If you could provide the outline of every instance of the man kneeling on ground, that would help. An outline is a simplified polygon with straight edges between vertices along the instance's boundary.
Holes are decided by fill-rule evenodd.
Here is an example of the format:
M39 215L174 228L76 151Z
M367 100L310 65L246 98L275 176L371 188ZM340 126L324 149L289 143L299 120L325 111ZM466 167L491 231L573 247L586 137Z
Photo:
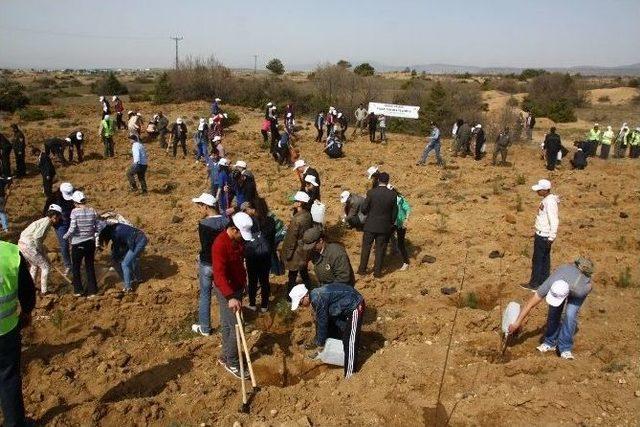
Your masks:
M355 282L355 276L347 253L344 247L338 243L327 242L321 229L317 227L312 227L304 232L302 239L304 250L308 252L310 259L313 264L315 273L320 284L324 285L334 283L344 284L354 286Z
M344 373L347 380L358 370L357 360L362 318L365 308L365 301L361 294L351 286L337 283L332 283L309 291L304 284L296 285L289 294L292 302L292 310L296 311L299 306L306 307L312 306L315 314L316 328L315 349L311 348L313 358L321 352L329 335L329 330L336 329L341 332L344 349Z

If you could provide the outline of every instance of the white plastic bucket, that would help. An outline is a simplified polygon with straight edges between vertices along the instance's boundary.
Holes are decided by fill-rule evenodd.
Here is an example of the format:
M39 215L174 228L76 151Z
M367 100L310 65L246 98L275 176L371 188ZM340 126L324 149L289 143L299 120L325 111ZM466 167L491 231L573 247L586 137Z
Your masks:
M332 338L328 338L325 343L324 350L315 358L327 364L339 366L344 366L344 353L343 342L340 340Z
M322 203L316 200L311 207L310 212L314 223L315 222L324 225L325 221L326 206Z
M502 330L505 335L508 334L508 327L516 321L520 313L521 309L520 304L516 302L512 301L507 306L503 314L502 321Z

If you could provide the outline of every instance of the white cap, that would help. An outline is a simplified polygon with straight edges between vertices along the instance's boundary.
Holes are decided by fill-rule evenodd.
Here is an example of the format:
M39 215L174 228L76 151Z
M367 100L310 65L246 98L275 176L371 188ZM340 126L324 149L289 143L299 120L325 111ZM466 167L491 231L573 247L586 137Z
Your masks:
M55 204L51 204L48 208L48 211L53 211L57 212L61 214L62 213L62 209L59 205Z
M110 119L110 115L109 114L105 114L104 116L104 120L106 120Z
M239 160L234 164L234 168L241 168L246 169L247 167L247 163L245 161Z
M540 179L542 180L539 180L537 184L536 184L531 187L533 191L548 190L552 189L551 188L551 183L550 181L545 179Z
M67 137L65 139L66 142L70 143L71 142L71 138Z
M270 107L274 104L272 102L268 102L266 105L268 107Z
M103 102L104 100L104 96L100 96L99 99L100 102Z
M272 110L276 110L277 108L274 104L271 108Z
M113 97L112 95L112 101L116 101L117 97L115 94Z
M213 124L214 122L214 120L211 116L208 121L210 123L208 124Z
M76 134L76 139L81 140L83 140L83 133L79 131Z
M222 137L218 135L214 136L213 140L214 142L218 142L222 140Z
M563 280L556 280L552 285L549 291L546 296L546 302L551 306L556 307L560 306L569 294L569 286L567 282Z
M72 195L74 191L73 185L68 182L64 182L60 184L59 188L61 192L64 199L65 200L72 200Z
M176 120L177 125L178 124L182 124L183 122L182 118L178 117Z
M311 184L316 187L320 186L319 185L317 182L316 177L312 175L308 174L310 175L306 175L304 181Z
M241 232L242 238L246 241L253 241L253 238L251 230L253 223L253 221L249 215L243 212L240 212L233 215L232 218L233 225Z
M299 159L295 161L293 168L294 170L307 165L305 161L303 159Z
M300 302L309 292L307 288L304 284L295 285L289 293L289 296L291 300L292 305L291 306L291 310L294 311L299 307Z
M286 117L289 117L287 118L292 117L292 113L288 112L290 113L287 113Z
M229 160L225 158L221 158L220 160L219 158L218 165L221 166L228 166L229 164Z
M85 196L83 192L79 191L74 191L72 194L72 200L76 203L83 203L85 199Z
M219 98L215 98L216 103L217 102L221 102L221 99Z
M481 124L477 124L475 127L475 128L480 129L482 128Z
M204 118L200 118L199 121L200 124L205 124L206 122Z
M340 118L342 117L342 112L341 112L337 114L337 117Z
M371 179L374 174L379 171L379 167L374 165L374 166L369 167L366 172L368 176L368 179Z
M212 195L208 193L202 193L199 197L195 198L192 198L192 202L196 203L200 203L206 205L210 207L214 207L215 206L217 201L215 197Z
M595 127L599 127L599 123L595 123L594 126Z
M350 196L350 192L345 190L340 195L340 199L341 203L346 203L348 199Z
M295 193L294 197L294 201L303 202L303 203L307 203L310 201L310 197L307 193L302 191L299 191Z
M127 114L129 115L134 114L134 111L130 110L129 110Z
M138 113L137 111L136 116L141 117L142 117L142 115L139 111Z

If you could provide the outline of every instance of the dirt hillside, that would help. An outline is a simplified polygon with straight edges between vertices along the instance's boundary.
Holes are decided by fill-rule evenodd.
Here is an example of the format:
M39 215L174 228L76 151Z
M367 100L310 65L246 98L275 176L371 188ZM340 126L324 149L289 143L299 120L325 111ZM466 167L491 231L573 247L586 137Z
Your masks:
M298 145L304 158L321 172L329 236L345 244L353 264L357 267L361 234L341 227L339 195L344 188L363 194L369 185L363 173L371 164L380 164L414 208L407 228L412 264L406 272L397 271L402 262L396 254L388 258L384 279L360 278L356 285L366 299L368 307L363 328L361 371L349 381L342 380L340 371L305 359L299 346L314 335L312 317L307 311L288 321L283 310L256 317L246 313L260 389L252 402L250 415L240 413L239 383L216 365L220 342L218 334L208 338L193 335L189 329L197 314L197 213L189 199L207 189L204 167L191 158L174 160L150 142L149 196L129 194L124 174L131 159L124 133L117 134L116 158L102 161L95 106L67 107L67 112L88 135L87 162L59 169L59 179L83 188L91 204L100 210L117 210L145 231L151 240L141 264L145 281L135 294L122 296L117 278L107 271L109 257L103 253L98 259L101 295L93 300L75 299L58 272L52 274L54 297L39 299L33 326L24 331L24 385L27 410L39 423L53 425L232 425L236 420L243 425L431 425L450 417L451 425L639 425L640 393L638 357L640 300L639 160L591 160L587 171L570 171L566 165L552 173L545 172L536 144L514 146L507 167L491 167L490 160L450 159L448 139L444 144L448 167L440 171L431 158L428 167L415 166L425 139L392 134L388 145L370 144L365 136L348 141L345 159L329 160L313 142L311 125L303 119ZM551 179L560 198L560 231L551 256L554 267L582 254L595 261L594 290L582 308L575 348L576 360L571 362L535 352L546 317L546 307L537 307L516 344L500 357L498 332L502 309L511 300L522 302L531 295L517 286L529 278L533 220L540 200L529 187L543 176ZM277 167L259 143L260 112L230 106L242 120L228 132L224 143L232 160L244 159L257 177L258 189L281 219L288 220L288 198L299 185L292 169ZM43 203L38 175L18 182L8 205L13 230L9 240L38 215ZM62 136L74 129L56 120L24 126L30 144L40 143L45 136ZM193 130L196 116L208 112L206 102L162 107L172 120L180 112ZM459 307L440 407L435 407L455 307ZM275 293L274 308L281 299L285 277L272 277ZM157 106L127 104L151 115ZM459 292L447 297L439 289L453 285ZM421 263L425 255L435 256L435 263ZM47 246L55 253L55 239L50 235ZM504 254L503 258L488 258L493 250ZM535 131L536 143L546 129ZM631 283L619 280L626 271ZM218 325L215 305L213 325Z

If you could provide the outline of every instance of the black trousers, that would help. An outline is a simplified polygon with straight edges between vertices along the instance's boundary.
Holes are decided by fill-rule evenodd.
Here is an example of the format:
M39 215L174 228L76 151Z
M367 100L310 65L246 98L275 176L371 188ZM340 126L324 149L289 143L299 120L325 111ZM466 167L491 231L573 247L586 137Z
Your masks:
M397 238L398 248L405 264L409 264L409 259L408 252L406 246L406 239L405 241L407 229L405 228L396 228L396 232Z
M143 192L147 192L147 186L145 177L147 169L147 165L132 164L128 170L126 174L131 188L133 190L137 190L137 185L135 180L135 176L137 176L139 183L140 181L140 186Z
M270 288L269 278L271 263L271 258L270 254L265 257L251 258L246 258L246 262L248 279L248 292L250 305L255 307L258 287L258 283L260 284L261 302L261 307L265 308L269 306Z
M21 374L20 372L21 354L21 336L19 326L4 335L0 336L0 406L4 419L4 426L11 427L25 425L25 413L23 400Z
M121 112L117 112L116 115L116 122L117 128L118 130L122 129L126 129L127 127L124 121L123 120L123 113Z
M78 162L82 162L83 160L83 155L84 155L82 147L82 143L73 143L75 144L69 146L69 162L73 161L74 157L74 148L76 152L77 154Z
M358 350L361 330L362 320L365 308L364 299L347 317L345 324L346 326L342 332L342 338L345 358L344 361L344 372L345 378L350 378L358 369Z
M323 129L321 128L316 128L317 132L317 135L315 139L316 142L321 142L322 140L323 133Z
M287 298L289 298L289 293L296 284L296 280L299 273L303 283L308 286L310 285L310 279L307 267L306 266L297 270L289 270L288 274L287 291Z
M546 164L547 162L546 169L550 171L556 170L555 169L557 162L558 151L547 151L546 154Z
M9 177L11 176L11 172L10 153L8 152L2 154L1 162L2 164L2 173L5 177Z
M269 139L268 135L268 131L267 131L263 129L262 128L261 133L263 137L263 142L265 145L267 144Z
M601 145L600 154L600 158L603 159L608 159L610 151L610 145L602 144Z
M180 144L182 148L183 154L185 157L187 156L186 139L180 139L178 140L174 140L173 145L173 157L176 157L177 154L178 144Z
M18 177L22 177L26 175L26 166L25 157L24 153L20 154L16 154L16 172Z
M93 295L97 293L97 287L94 262L96 248L94 238L71 246L72 269L74 293L79 294L84 294L85 290L82 283L81 272L81 267L83 260L85 265L85 272L87 281L86 292L89 295Z
M46 198L50 198L52 195L52 189L54 177L49 177L49 179L44 175L42 175L43 187L44 195L45 193Z
M534 249L532 259L532 270L529 282L530 287L537 288L549 277L551 264L551 242L545 237L540 236L536 234L534 240Z
M280 134L276 125L272 121L272 125L270 126L271 140L272 143L276 143L278 142L280 138Z
M369 126L369 136L370 142L375 142L375 140L376 128L373 126Z
M384 258L390 237L390 233L375 233L363 231L362 246L360 264L358 271L359 273L364 274L366 271L372 245L375 240L375 251L374 272L374 276L380 276L381 274Z

